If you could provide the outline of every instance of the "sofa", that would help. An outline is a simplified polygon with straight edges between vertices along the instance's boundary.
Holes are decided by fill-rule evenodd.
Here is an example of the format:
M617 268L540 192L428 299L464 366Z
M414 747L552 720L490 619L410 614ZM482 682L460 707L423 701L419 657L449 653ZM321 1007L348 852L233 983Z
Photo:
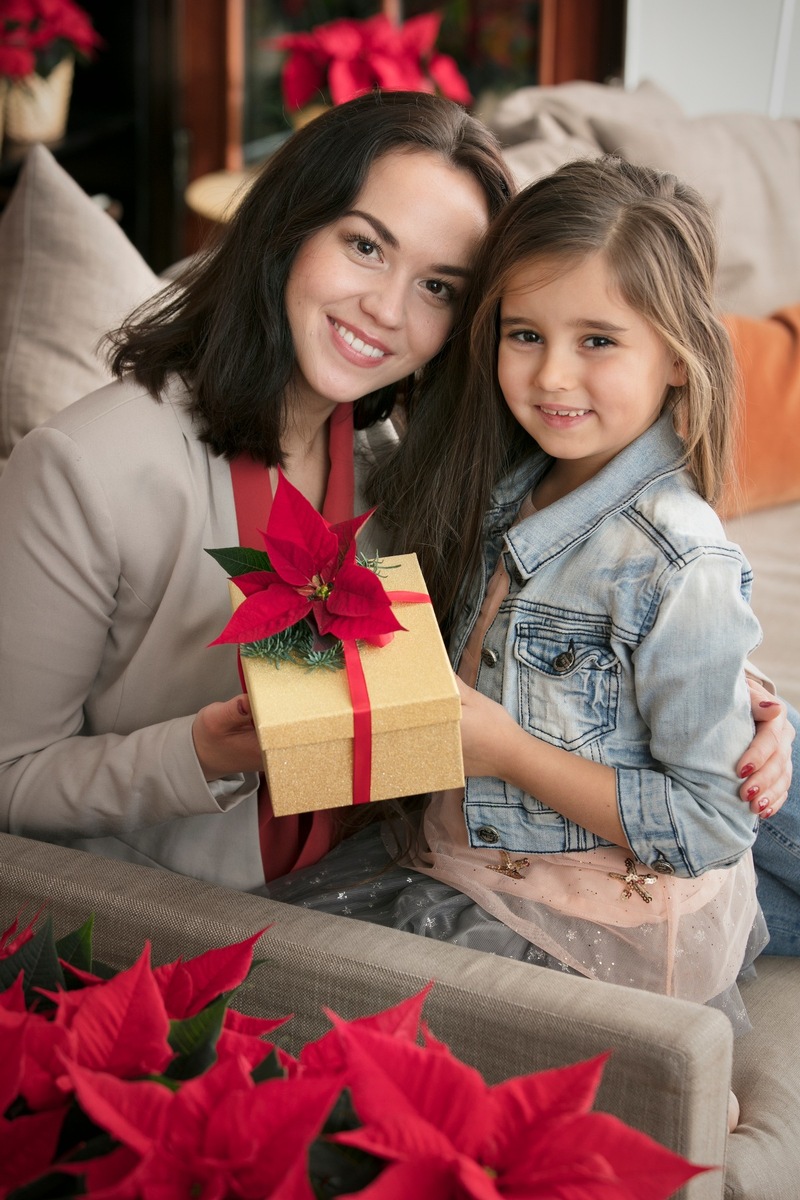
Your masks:
M689 1182L679 1194L689 1200L790 1200L800 1194L800 1041L795 1020L800 1000L800 963L762 955L755 978L742 985L754 1030L735 1042L723 1015L703 1006L587 980L348 919L315 913L153 869L108 860L67 848L0 832L0 930L18 914L48 907L59 935L94 913L96 955L116 967L129 965L150 938L156 963L220 946L268 927L255 952L268 963L250 979L236 1002L244 1011L265 1015L296 1014L274 1037L292 1051L327 1027L322 1004L350 1017L378 1010L435 981L424 1012L433 1032L490 1082L612 1051L596 1104L693 1160L716 1168ZM800 634L795 617L800 586L800 340L800 122L729 114L689 119L670 96L647 84L634 91L577 82L552 88L523 88L481 113L502 140L509 163L522 184L573 156L613 151L672 170L702 188L716 209L721 228L720 297L745 370L746 394L740 453L741 486L725 498L729 535L743 546L756 571L753 601L765 638L754 658L785 698L800 708ZM56 410L108 379L95 347L102 331L162 285L116 224L77 187L43 146L32 150L0 222L0 470L17 440ZM731 1085L741 1101L741 1124L727 1135L727 1100Z

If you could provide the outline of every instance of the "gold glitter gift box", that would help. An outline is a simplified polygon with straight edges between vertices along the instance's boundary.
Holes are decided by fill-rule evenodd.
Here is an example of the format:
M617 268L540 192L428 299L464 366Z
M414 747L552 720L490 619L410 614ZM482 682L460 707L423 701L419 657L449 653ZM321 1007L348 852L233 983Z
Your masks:
M376 801L464 785L460 735L460 698L431 604L399 602L394 605L395 614L406 630L397 632L390 643L382 648L358 642L372 713L372 755L370 799ZM352 805L353 712L346 671L316 670L286 662L278 667L268 660L243 656L242 664L275 815L281 815ZM381 578L387 591L427 592L415 554L382 559ZM230 584L234 609L243 598L241 591Z

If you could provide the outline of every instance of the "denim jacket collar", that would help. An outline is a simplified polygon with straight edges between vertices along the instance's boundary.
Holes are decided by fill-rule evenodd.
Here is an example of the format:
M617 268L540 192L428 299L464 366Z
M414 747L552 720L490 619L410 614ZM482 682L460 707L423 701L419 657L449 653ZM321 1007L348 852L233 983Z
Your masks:
M527 460L494 489L486 527L491 538L505 533L508 550L521 578L528 579L538 567L590 535L610 516L628 506L656 479L680 470L685 460L684 446L674 430L672 414L667 412L638 438L624 449L587 483L552 504L541 514L534 514L529 520L509 529L527 492L544 474L551 460L540 453Z

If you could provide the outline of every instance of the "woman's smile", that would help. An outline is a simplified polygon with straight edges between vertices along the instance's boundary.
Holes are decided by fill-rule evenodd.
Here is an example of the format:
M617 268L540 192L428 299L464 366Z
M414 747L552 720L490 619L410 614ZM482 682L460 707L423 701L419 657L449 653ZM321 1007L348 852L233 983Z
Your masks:
M346 345L340 348L343 354L359 365L369 366L376 365L391 352L385 345L379 344L378 339L370 337L365 333L339 322L334 318L328 318L330 323L338 339Z

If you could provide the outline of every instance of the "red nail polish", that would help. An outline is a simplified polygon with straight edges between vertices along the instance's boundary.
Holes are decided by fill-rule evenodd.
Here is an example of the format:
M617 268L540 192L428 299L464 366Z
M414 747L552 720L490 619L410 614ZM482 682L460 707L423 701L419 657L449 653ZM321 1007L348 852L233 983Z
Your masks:
M773 814L773 808L768 808L761 814L764 819L770 818Z
M758 706L762 708L767 708L771 707L778 706L777 702L761 701Z
M747 800L750 801L759 793L760 789L757 785L754 785L748 789L746 793Z
M763 797L758 806L759 812L764 812L770 802L768 797Z
M739 774L742 779L746 778L754 772L756 768L753 763L749 763L744 766L740 770Z

